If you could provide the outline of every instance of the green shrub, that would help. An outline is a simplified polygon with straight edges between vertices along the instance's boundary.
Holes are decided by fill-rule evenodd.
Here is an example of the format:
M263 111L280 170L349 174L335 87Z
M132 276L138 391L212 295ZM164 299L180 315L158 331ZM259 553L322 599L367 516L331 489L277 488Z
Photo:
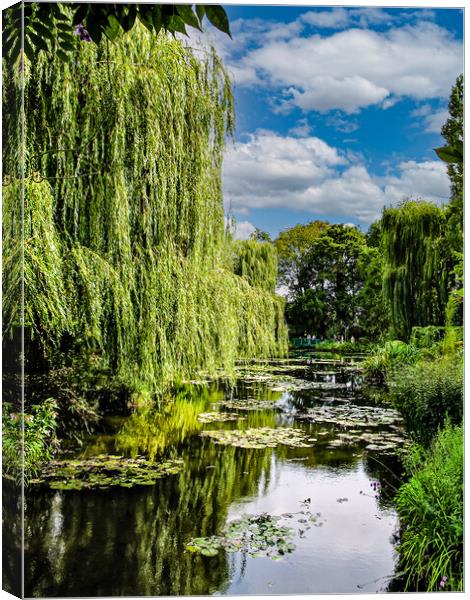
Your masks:
M425 450L418 446L414 447L408 457L407 466L412 476L410 480L400 488L397 497L397 506L403 530L398 550L401 558L402 568L405 574L405 591L419 590L434 591L439 589L456 591L463 589L463 428L447 425L440 432L430 448Z
M57 446L56 429L56 403L54 399L49 398L41 404L32 406L28 413L13 412L11 404L3 403L2 428L2 449L3 473L16 480L21 480L23 473L25 482L38 473L42 463L51 459ZM22 433L24 423L24 437Z
M415 364L407 365L395 370L389 381L389 386L392 393L392 400L396 408L402 413L407 430L416 441L426 444L430 443L438 428L442 426L447 418L453 424L461 424L463 412L463 363L461 355L456 354L427 361L421 360Z
M387 341L383 346L380 346L364 361L363 366L366 377L377 381L384 382L389 374L396 368L404 364L414 363L417 359L419 355L419 351L414 345L403 342L399 340Z
M445 327L440 327L431 325L426 327L413 327L410 338L410 343L419 348L428 348L437 342L441 341L445 335L446 329Z

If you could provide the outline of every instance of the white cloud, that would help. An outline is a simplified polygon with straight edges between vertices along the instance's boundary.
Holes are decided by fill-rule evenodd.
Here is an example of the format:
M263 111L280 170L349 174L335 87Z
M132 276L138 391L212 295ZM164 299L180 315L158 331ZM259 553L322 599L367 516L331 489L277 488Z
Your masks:
M313 110L325 111L339 109L350 113L372 104L381 104L385 109L403 97L410 97L416 99L447 97L450 89L462 67L462 43L454 39L448 31L430 22L423 22L418 24L392 28L383 32L366 29L349 29L325 36L315 35L270 41L266 40L260 47L248 50L238 61L242 67L256 73L258 77L257 84L285 90L287 97L287 107L297 106L306 111Z
M425 131L431 133L440 133L442 127L447 120L449 116L448 110L444 109L436 112L430 115L425 118Z
M306 118L301 118L295 126L289 129L289 133L297 137L305 137L309 136L312 131L312 127L309 124Z
M243 221L239 222L235 222L233 231L234 239L239 240L246 240L250 238L251 234L255 232L256 229L254 225L248 221Z
M355 131L359 128L359 124L355 121L341 117L340 112L326 119L326 125L333 127L338 131L344 133L351 133Z
M301 138L287 137L268 131L259 131L246 142L229 149L224 162L224 192L231 200L232 209L236 212L260 208L283 208L310 212L318 216L350 220L354 218L359 222L367 224L379 217L383 206L394 204L406 197L423 198L440 204L449 197L449 186L445 164L440 161L404 161L399 164L396 173L377 178L368 171L360 156L354 153L341 152L316 137Z
M347 113L353 113L366 106L376 104L385 99L389 92L386 88L379 87L362 77L354 75L350 77L336 78L329 75L320 75L312 78L306 91L301 91L295 88L289 90L292 96L290 104L299 107L305 111L315 110L321 112L326 112L334 108L342 110Z
M342 8L335 8L320 10L316 9L308 12L301 15L300 20L307 24L317 28L321 28L340 29L352 25L363 27L373 24L378 24L391 23L394 19L393 15L380 8L375 7L359 8L348 9Z
M433 107L429 104L424 104L410 112L410 116L421 118L419 122L415 123L414 126L418 126L422 128L424 132L431 133L440 133L442 127L447 120L449 116L448 110L444 108L433 109Z
M447 175L447 169L444 162L436 160L437 161L425 161L420 163L416 161L406 161L399 164L399 175L390 175L382 179L384 186L384 193L389 203L394 204L405 197L420 198L435 201L438 205L449 199L449 183Z
M345 27L350 23L350 16L347 10L343 8L335 8L331 10L322 10L310 11L301 15L301 20L305 23L316 27L337 29Z

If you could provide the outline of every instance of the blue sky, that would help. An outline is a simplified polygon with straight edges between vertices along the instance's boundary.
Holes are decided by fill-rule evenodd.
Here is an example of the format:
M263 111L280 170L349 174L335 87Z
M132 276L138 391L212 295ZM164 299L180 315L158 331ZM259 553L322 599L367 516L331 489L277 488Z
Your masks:
M234 40L208 27L205 33L217 48L234 80L237 124L235 145L228 144L224 164L224 194L226 210L232 212L238 223L238 237L245 237L257 226L275 237L283 228L316 219L357 224L364 230L380 215L383 206L398 203L403 197L424 198L440 204L448 199L449 189L445 166L437 160L432 148L441 144L440 128L447 118L447 103L451 87L463 69L463 11L459 9L417 8L408 9L226 5Z

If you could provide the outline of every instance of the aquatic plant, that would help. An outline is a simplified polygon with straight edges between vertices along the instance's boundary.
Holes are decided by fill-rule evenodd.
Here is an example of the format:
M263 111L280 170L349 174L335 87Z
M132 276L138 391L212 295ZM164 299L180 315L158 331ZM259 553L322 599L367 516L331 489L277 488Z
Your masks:
M78 490L98 488L105 489L114 486L129 488L140 485L154 485L157 480L168 475L178 474L181 470L183 463L181 459L167 459L156 462L139 457L134 459L111 455L98 455L98 456L86 459L62 460L53 460L43 467L38 477L32 480L31 484L47 484L51 489L70 490Z
M207 413L199 413L197 416L198 421L202 423L224 422L231 421L237 421L245 418L237 413L223 412L209 412Z
M401 542L398 548L402 567L405 573L405 590L410 591L436 591L444 588L449 591L459 591L463 589L463 434L462 427L453 427L447 424L439 433L431 447L427 451L417 446L408 455L408 470L411 474L411 479L400 488L397 498L397 504L402 526Z
M281 517L263 513L259 515L245 515L231 522L226 526L221 534L206 538L202 537L191 539L185 547L190 552L196 552L208 557L216 556L221 549L231 553L239 551L246 552L253 557L265 556L277 560L286 554L294 551L296 547L291 540L295 534L294 529L279 524Z
M251 428L244 430L216 430L204 431L199 434L203 437L208 437L218 444L246 448L254 448L258 449L267 448L274 448L280 445L292 447L311 447L315 440L311 440L302 430L284 427L260 427L258 428Z

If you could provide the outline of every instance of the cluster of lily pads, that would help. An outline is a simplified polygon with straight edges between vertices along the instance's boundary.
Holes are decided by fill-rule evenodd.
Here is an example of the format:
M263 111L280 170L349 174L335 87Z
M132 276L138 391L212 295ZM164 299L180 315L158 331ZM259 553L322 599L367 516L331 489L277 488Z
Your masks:
M309 437L302 431L298 429L283 427L273 428L265 427L242 430L213 430L200 432L200 436L208 437L218 444L246 448L274 448L280 445L292 447L311 447L316 440Z
M303 415L299 415L314 423L331 424L346 427L369 427L400 426L402 422L400 414L394 409L385 407L367 406L362 406L346 402L347 403L324 404L311 408Z
M324 404L310 409L302 417L316 424L334 425L335 429L341 429L334 440L328 440L328 447L333 448L361 445L368 451L376 451L387 452L395 450L397 446L402 446L408 443L399 413L393 409L384 407L363 406L347 403L342 404Z
M154 485L159 478L180 473L183 463L182 459L168 459L157 462L151 462L141 457L133 459L112 455L99 455L92 458L81 460L56 460L49 462L43 469L40 476L30 482L34 484L47 484L51 489L68 490L78 490L99 488L104 489L115 486L128 488L139 485Z
M264 556L275 560L295 550L296 546L291 540L295 535L295 529L279 524L280 517L264 513L260 515L245 515L238 519L229 523L221 535L204 538L194 538L185 546L188 551L202 554L209 557L216 556L221 549L231 553L239 551L247 552L251 557L259 557Z
M286 513L280 516L264 513L257 515L246 514L235 520L231 521L219 535L191 539L186 546L187 551L201 554L210 557L216 556L221 549L231 553L236 552L244 552L253 557L267 557L273 560L279 560L285 555L294 551L296 547L292 540L296 535L296 530L285 523L294 519L303 526L299 531L299 536L303 537L305 530L311 528L312 524L319 525L319 514L314 515L307 509L296 513Z
M238 400L235 399L231 400L222 400L219 404L224 407L234 410L248 411L269 410L276 409L277 407L275 401L267 400L263 400L252 398L247 398Z
M210 412L206 413L199 413L197 416L198 421L202 423L225 422L232 421L244 420L246 418L241 416L237 413L227 412Z

